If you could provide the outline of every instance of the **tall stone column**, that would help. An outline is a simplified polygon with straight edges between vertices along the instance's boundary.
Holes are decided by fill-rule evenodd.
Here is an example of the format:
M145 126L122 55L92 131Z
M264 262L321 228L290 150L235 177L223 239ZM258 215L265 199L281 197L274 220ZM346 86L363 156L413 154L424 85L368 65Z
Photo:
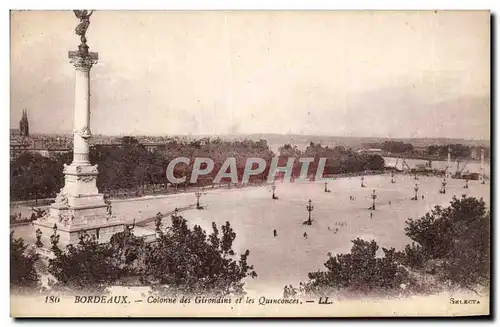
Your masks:
M97 63L98 58L98 54L91 52L87 54L76 51L70 51L69 54L70 62L75 66L75 92L74 115L74 146L73 165L90 165L89 158L89 140L91 136L90 123L90 71L93 65Z
M69 51L68 56L75 69L75 86L73 136L74 143L73 148L74 153L72 163L64 166L65 184L58 194L54 203L50 206L48 214L35 222L35 227L41 229L43 237L47 240L43 243L49 245L48 238L55 231L60 235L60 241L63 245L77 243L82 232L95 237L98 241L105 242L115 233L123 231L125 226L124 222L112 214L111 205L105 201L103 194L99 193L96 182L98 174L97 165L91 165L89 158L89 142L91 137L90 122L90 71L98 59L98 53L90 52L86 43L85 32L88 27L90 14L86 11L78 11L77 16L82 21L74 31L81 36L81 43L76 51Z
M89 160L89 142L91 137L90 120L90 71L93 65L97 63L98 58L98 54L92 52L77 50L79 51L70 51L68 54L70 61L75 67L75 86L73 140L73 161L70 166L64 166L65 180L65 186L61 192L66 195L77 197L74 201L73 205L95 204L97 199L98 191L96 184L98 172L97 165L92 166ZM84 194L86 198L81 198Z

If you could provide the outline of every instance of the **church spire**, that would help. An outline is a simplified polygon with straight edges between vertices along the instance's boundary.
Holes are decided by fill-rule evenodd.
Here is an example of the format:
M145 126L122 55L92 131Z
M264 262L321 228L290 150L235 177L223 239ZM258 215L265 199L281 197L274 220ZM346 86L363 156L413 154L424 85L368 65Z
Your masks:
M28 137L29 135L29 125L27 113L26 109L23 109L21 120L20 119L19 125L20 135L24 137Z

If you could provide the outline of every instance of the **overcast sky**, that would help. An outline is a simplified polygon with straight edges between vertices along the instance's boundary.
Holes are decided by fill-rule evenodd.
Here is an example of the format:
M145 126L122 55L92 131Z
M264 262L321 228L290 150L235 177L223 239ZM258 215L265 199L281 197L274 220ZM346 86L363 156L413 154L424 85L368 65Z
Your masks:
M91 128L94 134L145 134L156 135L179 134L283 133L343 136L415 137L455 137L473 139L489 139L490 131L490 18L487 12L173 12L95 11L86 37L91 51L99 52L100 62L91 70ZM31 131L37 133L58 133L72 131L74 91L74 68L67 57L67 51L76 49L80 39L73 33L78 21L72 12L39 12L14 12L11 16L11 127L17 127L23 109L28 109Z

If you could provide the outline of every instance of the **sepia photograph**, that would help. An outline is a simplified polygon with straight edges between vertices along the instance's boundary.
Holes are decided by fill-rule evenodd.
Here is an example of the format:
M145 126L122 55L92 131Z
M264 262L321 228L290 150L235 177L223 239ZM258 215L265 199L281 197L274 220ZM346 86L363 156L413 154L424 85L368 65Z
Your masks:
M72 10L10 10L10 313L12 317L203 317L258 318L469 317L490 316L491 254L491 12L485 10L241 11L109 10L76 9Z

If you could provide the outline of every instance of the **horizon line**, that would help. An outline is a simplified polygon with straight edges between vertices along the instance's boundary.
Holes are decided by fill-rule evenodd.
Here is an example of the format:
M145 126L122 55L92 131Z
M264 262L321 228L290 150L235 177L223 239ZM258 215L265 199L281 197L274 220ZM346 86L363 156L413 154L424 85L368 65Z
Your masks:
M267 132L255 132L251 133L226 133L222 134L212 133L165 134L110 134L100 133L92 134L92 138L97 136L112 137L123 137L127 136L138 137L211 137L246 136L268 135L283 136L319 137L338 138L344 138L387 139L419 140L434 139L450 139L470 141L486 141L491 142L491 139L479 138L450 137L446 136L436 136L414 137L392 136L366 136L346 135L316 134L283 133ZM68 132L32 132L30 136L43 135L72 135L72 132L66 131ZM12 130L17 130L17 128L9 128Z

